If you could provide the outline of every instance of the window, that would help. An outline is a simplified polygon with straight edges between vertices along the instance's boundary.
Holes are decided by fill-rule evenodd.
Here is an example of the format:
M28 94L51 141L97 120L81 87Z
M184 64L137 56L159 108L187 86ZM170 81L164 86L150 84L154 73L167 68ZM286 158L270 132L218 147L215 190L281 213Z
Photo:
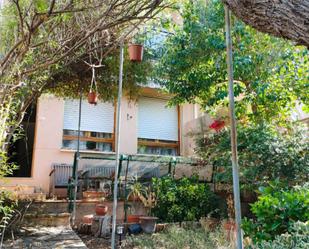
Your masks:
M82 101L81 115L80 150L100 151L109 152L113 151L114 145L114 106L110 103L98 103L96 106L88 104L88 101ZM63 148L68 149L77 150L78 132L79 104L79 100L65 100L64 113L63 138L62 145Z
M179 143L178 134L179 130L178 119L178 107L166 107L167 103L167 100L158 99L152 98L144 97L139 99L138 104L138 153L143 154L170 155L179 155Z

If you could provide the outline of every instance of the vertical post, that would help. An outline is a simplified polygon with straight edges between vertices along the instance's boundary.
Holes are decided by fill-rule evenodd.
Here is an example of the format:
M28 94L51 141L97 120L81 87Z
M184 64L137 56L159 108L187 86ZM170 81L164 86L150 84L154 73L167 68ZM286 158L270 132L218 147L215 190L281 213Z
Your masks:
M123 67L123 41L121 41L120 46L120 56L119 75L118 96L117 106L116 121L116 148L115 146L116 154L115 175L114 185L113 196L113 203L112 222L112 230L111 249L115 249L116 223L117 200L118 178L119 165L120 155L120 133L121 111L121 107L122 89Z
M128 170L131 157L132 156L128 156L127 161L125 176L124 183L124 197L125 195L124 203L124 207L125 219L124 219L126 223L127 221L127 211L128 207L127 198L127 182Z
M232 164L233 176L233 182L234 204L235 209L236 231L236 245L237 249L241 249L243 248L241 228L241 209L240 200L239 177L239 171L237 149L237 133L236 129L235 106L234 100L233 79L233 71L232 50L231 27L231 23L230 12L227 6L225 4L225 15L226 37L227 61L227 67L229 88L229 111L230 115L231 135Z
M74 194L73 203L72 222L73 226L75 225L76 215L76 201L77 197L78 181L78 173L77 175L78 170L80 155L80 136L81 118L82 99L82 89L80 86L80 93L79 106L79 110L78 129L78 136L77 145L76 160L74 163L73 171L74 185Z

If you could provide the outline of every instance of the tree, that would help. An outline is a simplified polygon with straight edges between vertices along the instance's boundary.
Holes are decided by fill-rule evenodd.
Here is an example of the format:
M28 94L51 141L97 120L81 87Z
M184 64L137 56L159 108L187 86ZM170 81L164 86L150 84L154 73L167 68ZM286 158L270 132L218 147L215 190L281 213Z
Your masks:
M119 44L120 40L127 40L136 27L145 21L152 18L161 10L167 6L162 0L141 0L77 1L51 1L43 0L37 1L27 0L23 1L12 0L7 2L1 12L1 28L0 33L1 41L0 52L1 56L0 61L0 144L1 152L5 152L14 132L22 120L26 109L33 100L39 96L51 79L63 72L72 71L73 65L86 60L92 64L100 64ZM80 70L76 68L75 72Z
M294 47L291 43L256 31L239 20L233 19L233 49L235 88L235 94L237 98L236 109L238 118L243 120L247 119L257 122L266 121L285 121L289 116L289 112L298 100L308 105L308 89L309 67L308 50L303 47ZM220 106L227 106L227 88L226 55L224 31L224 14L222 2L218 0L212 0L203 5L200 1L189 1L182 10L183 26L175 28L174 35L169 36L164 43L165 48L161 59L158 63L157 78L166 89L174 95L173 102L180 103L185 101L198 102L207 110L211 111Z
M264 0L223 0L237 17L247 24L260 31L279 37L286 38L295 42L299 45L303 45L309 48L309 0L282 1Z

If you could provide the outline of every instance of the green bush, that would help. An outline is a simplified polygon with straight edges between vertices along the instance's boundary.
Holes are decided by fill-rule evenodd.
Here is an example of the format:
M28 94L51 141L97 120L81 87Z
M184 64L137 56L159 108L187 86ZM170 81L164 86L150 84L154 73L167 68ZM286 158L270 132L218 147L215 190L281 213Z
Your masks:
M240 176L241 186L253 190L257 190L259 186L267 185L269 181L277 178L282 181L286 181L291 186L309 181L309 159L308 155L309 147L305 132L303 127L295 127L279 131L278 128L267 124L239 124L237 128ZM215 180L218 182L232 183L230 135L228 128L217 133L213 133L209 132L197 138L197 153L208 164L212 164L215 169Z
M309 222L295 222L291 227L290 232L279 235L281 236L276 236L274 240L272 241L263 241L257 244L254 248L259 249L308 249L309 247Z
M304 186L297 186L290 189L281 189L277 190L272 186L260 190L262 194L258 197L258 201L251 205L251 211L256 216L255 220L251 220L245 219L243 223L243 227L245 234L251 238L254 243L264 240L273 240L278 235L280 235L290 231L294 223L298 221L305 222L309 220L309 185L305 184Z
M201 217L205 216L211 212L213 213L217 209L220 202L219 198L211 191L206 183L199 183L197 177L187 178L186 177L176 180L170 177L165 177L163 178L153 178L152 182L157 201L156 205L152 211L154 215L158 217L163 221L171 222L192 221L197 220Z

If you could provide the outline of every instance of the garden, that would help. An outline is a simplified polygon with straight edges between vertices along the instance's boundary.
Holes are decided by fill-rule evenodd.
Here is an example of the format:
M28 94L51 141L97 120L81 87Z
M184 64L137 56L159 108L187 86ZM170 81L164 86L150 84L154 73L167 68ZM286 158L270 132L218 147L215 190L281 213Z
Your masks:
M247 249L309 249L309 167L308 118L300 119L296 112L308 113L309 98L309 67L308 36L286 34L284 30L278 33L276 28L267 30L259 23L252 23L241 9L235 12L234 2L251 2L255 1L201 0L189 1L114 1L109 5L100 1L73 3L50 1L14 1L0 12L14 17L5 21L0 36L6 38L0 48L0 101L0 180L12 174L19 166L9 160L9 144L24 136L22 122L26 111L33 101L43 94L50 94L60 97L88 98L90 104L96 105L99 100L116 102L118 87L118 69L123 77L125 93L133 104L141 94L139 89L154 81L164 93L170 96L168 105L179 107L189 103L200 107L201 112L209 117L206 121L200 116L195 119L194 127L187 135L194 143L194 157L191 165L211 169L210 180L201 179L198 171L175 178L176 165L169 164L165 174L145 179L133 177L123 180L117 170L110 177L111 186L116 182L116 191L100 198L101 205L96 205L97 216L105 216L112 209L103 203L116 199L123 204L123 216L116 227L111 225L112 214L106 219L98 221L95 233L91 231L94 217L83 216L82 225L72 226L89 249L109 248L111 230L117 238L117 247L132 249L156 248L181 249L236 248L237 227L235 217L235 202L233 194L233 172L231 160L231 135L233 131L233 116L229 110L228 72L226 68L225 14L224 6L227 2L236 15L231 18L233 48L235 109L237 137L237 154L239 174L243 246ZM0 249L11 238L18 229L32 201L21 202L6 191L0 191ZM128 58L133 45L144 50L144 60ZM104 222L106 239L92 235L102 231ZM69 195L78 188L77 183L69 188ZM88 142L88 146L95 146L94 142ZM308 1L304 1L306 10ZM123 65L118 66L119 59Z

